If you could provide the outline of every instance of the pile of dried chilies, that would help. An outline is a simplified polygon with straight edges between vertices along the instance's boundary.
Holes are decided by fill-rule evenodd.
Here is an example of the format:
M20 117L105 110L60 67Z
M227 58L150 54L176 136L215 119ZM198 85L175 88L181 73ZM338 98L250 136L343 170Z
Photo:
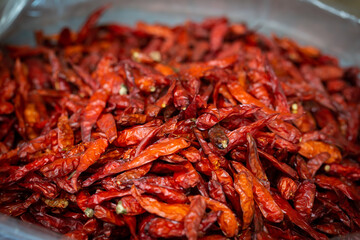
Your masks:
M275 37L267 38L241 24L231 24L224 18L208 19L200 23L189 22L175 27L140 22L133 28L117 24L95 25L106 7L93 13L77 34L66 28L56 35L46 36L41 32L36 33L37 46L33 48L22 46L4 46L0 53L0 153L0 212L40 225L75 239L153 239L157 238L200 239L326 239L333 236L359 231L360 227L359 161L360 151L359 143L360 83L358 67L341 68L335 58L324 55L314 47L301 47L291 40Z

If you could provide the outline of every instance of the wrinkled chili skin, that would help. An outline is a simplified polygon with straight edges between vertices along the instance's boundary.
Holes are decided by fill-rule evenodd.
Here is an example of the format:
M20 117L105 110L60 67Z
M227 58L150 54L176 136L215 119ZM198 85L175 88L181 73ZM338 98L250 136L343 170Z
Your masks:
M254 213L255 211L254 198L252 190L253 184L251 178L246 172L243 171L235 175L234 184L235 189L239 195L240 197L240 202L242 210L243 218L243 224L242 229L244 229L248 228L253 219Z
M201 220L202 219L206 209L206 202L201 196L197 196L191 199L190 209L184 220L184 226L186 235L188 239L197 239L198 235L198 231L200 226Z
M298 187L296 182L295 182L290 178L285 177L281 177L278 182L277 187L281 194L284 199L288 200L293 198Z
M0 51L0 212L49 229L72 239L132 239L136 240L175 239L325 239L360 231L359 199L360 157L359 129L360 99L360 69L356 67L342 68L336 58L326 55L312 46L301 46L292 40L275 36L267 37L241 23L232 23L224 17L208 19L171 26L141 22L132 27L115 23L98 25L98 21L110 4L95 10L78 32L65 28L57 34L49 35L36 31L36 47L1 45Z

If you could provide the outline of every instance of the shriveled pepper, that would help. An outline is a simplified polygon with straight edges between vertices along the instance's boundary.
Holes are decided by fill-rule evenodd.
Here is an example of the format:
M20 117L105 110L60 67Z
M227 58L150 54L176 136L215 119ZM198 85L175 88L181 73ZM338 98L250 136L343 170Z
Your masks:
M77 167L74 174L71 177L71 183L74 189L77 190L78 188L77 184L77 180L81 173L84 171L94 163L106 149L108 145L108 141L102 138L99 138L90 144L88 148L82 156L80 157L78 166Z
M86 180L83 184L83 186L88 186L97 180L104 177L112 174L121 172L135 168L144 165L153 161L157 159L158 157L171 154L176 152L184 148L189 147L190 144L185 140L181 138L175 139L167 139L161 142L153 144L144 150L140 155L133 159L127 162L113 162L107 165L102 169L94 175Z
M136 188L134 185L131 189L132 194L140 204L143 208L149 212L171 220L178 221L182 221L185 217L189 210L189 206L184 204L168 204L160 202L154 198L142 196Z

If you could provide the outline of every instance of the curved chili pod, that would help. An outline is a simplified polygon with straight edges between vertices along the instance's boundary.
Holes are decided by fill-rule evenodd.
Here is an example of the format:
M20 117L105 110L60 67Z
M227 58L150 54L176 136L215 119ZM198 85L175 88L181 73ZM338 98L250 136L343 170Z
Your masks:
M298 212L294 210L288 202L278 195L276 193L274 196L275 201L281 206L282 206L282 211L289 217L290 221L291 221L299 227L301 228L309 234L315 239L328 239L325 235L315 231L302 217Z
M184 225L182 222L178 222L170 220L163 218L158 218L158 217L151 220L148 227L148 232L152 237L157 238L169 238L182 237L184 234Z
M16 171L15 171L8 177L2 181L1 182L7 183L14 182L18 181L28 174L30 172L35 171L39 169L43 166L50 162L54 161L55 157L54 155L45 155L41 157L40 157L29 163L21 167L18 167Z
M125 196L121 198L121 200L117 203L116 210L117 214L131 215L132 216L143 214L146 211L132 195L128 195L130 196Z
M242 172L243 171L249 174L252 178L253 186L252 191L253 189L254 198L261 211L261 212L266 219L272 222L281 222L283 219L283 214L280 207L277 205L269 191L258 181L256 177L253 176L251 172L240 163L232 161L232 165L238 173Z
M91 138L91 131L98 118L105 107L109 96L107 92L103 89L99 89L92 95L90 99L88 104L83 111L81 119L81 133L83 142L90 142Z
M110 200L114 198L122 197L127 195L131 195L130 190L123 190L119 191L115 190L111 190L107 191L101 191L96 193L92 195L87 199L87 204L86 202L87 207L92 208L93 208L97 205L101 204L102 202Z
M298 176L295 170L285 163L279 161L274 157L271 155L259 149L258 150L259 154L264 157L272 163L274 167L275 167L284 173L285 173L291 177L294 178L298 178Z
M118 226L124 226L125 224L125 222L123 218L115 213L109 209L100 205L96 205L94 209L94 215L97 219L114 224Z
M220 216L219 217L218 222L223 233L228 237L233 237L238 233L238 229L239 227L234 213L224 204L214 200L210 198L204 197L202 196L206 203L207 207L214 211L220 211L222 212ZM192 198L189 199L192 200Z
M230 92L236 100L243 104L253 104L256 106L261 108L265 113L270 114L272 114L279 113L269 108L245 91L245 90L239 83L235 82L230 82L232 83L227 84L227 86ZM291 120L291 114L284 113L280 113L281 118L286 119L290 118Z
M74 143L74 134L72 129L70 125L69 124L68 117L65 115L63 115L59 117L57 125L58 129L58 144L61 149L65 149L69 147L72 147Z
M315 176L315 183L321 187L327 189L336 189L340 191L346 195L349 199L354 200L360 200L360 194L359 189L352 184L348 184L342 181L341 179L333 177L329 177L324 175L319 175Z
M33 204L37 202L40 198L40 194L38 193L34 193L23 202L17 203L11 203L3 205L0 208L0 212L11 216L19 216L27 211L28 208Z
M68 157L56 159L55 161L44 166L40 169L40 172L45 176L49 178L59 177L68 175L69 174L74 171L77 167L78 166L80 157L78 156L74 156L72 157Z
M147 193L157 196L159 199L169 203L186 203L187 201L187 196L182 192L178 190L167 187L159 186L156 185L139 182L134 184L140 189Z
M326 165L324 168L324 170L328 173L332 175L342 176L352 180L354 180L356 181L360 179L360 168L357 164L351 165L353 164L345 165L337 163L332 163L334 164ZM309 164L310 160L308 163Z
M80 43L81 43L86 40L90 31L92 27L94 27L96 23L100 17L109 6L110 5L106 5L93 12L91 15L87 20L80 30L77 36L77 42Z
M310 173L312 177L314 177L317 171L322 165L324 162L328 161L331 155L327 152L323 152L310 159L307 163L307 168L308 168Z
M143 125L139 125L129 128L124 129L123 131L119 132L117 139L114 143L116 146L123 147L132 145L140 143L142 139L158 126L160 125L161 121L153 120Z
M148 147L139 155L133 159L129 161L125 162L112 162L108 164L102 169L92 176L85 181L84 180L83 186L88 186L97 180L105 177L109 175L121 172L142 166L155 160L159 157L172 154L182 149L191 146L188 142L182 138L176 138L178 139L172 138L174 139L167 139L161 142L152 145Z
M247 168L254 174L254 176L258 178L266 188L270 189L270 184L262 165L259 158L257 147L256 143L253 137L249 134L246 135L248 146L248 155L246 163Z
M242 229L245 229L249 227L253 219L255 209L253 192L252 190L253 186L251 178L246 172L242 171L237 174L234 174L234 186L237 193L239 194L240 198L241 210L242 208L243 222Z
M198 195L199 196L194 196L191 200L190 207L189 211L185 217L184 221L184 225L186 236L189 239L196 240L198 237L198 232L200 225L202 219L205 213L206 207L206 202L202 197Z
M77 190L78 186L77 185L77 180L81 173L83 172L89 167L97 161L102 153L105 152L106 149L108 145L108 143L106 139L99 138L90 144L88 148L85 152L80 158L79 163L76 169L74 174L71 177L71 183L74 189Z
M337 162L342 159L341 153L340 152L338 148L332 145L323 142L317 141L309 141L305 142L301 142L300 144L300 148L299 153L303 156L308 158L312 158L319 154L323 152L326 152L330 154L330 158L326 161L326 163L330 163Z
M100 129L104 132L110 144L111 143L117 138L117 131L115 122L114 118L112 114L104 114L97 120L97 124Z
M144 175L148 173L152 166L152 163L149 163L134 169L126 171L116 176L116 182L119 187L121 187L123 183L126 184L129 180L134 179L140 178L144 176Z
M168 204L160 202L154 198L152 197L142 196L136 188L134 185L131 189L132 194L143 208L149 212L168 219L176 221L182 221L185 217L189 210L189 206L184 204Z

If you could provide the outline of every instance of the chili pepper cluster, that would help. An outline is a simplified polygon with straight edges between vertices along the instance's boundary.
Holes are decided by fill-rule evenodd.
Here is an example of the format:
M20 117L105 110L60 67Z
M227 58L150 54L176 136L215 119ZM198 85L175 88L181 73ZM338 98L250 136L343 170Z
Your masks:
M359 68L341 68L337 59L323 54L315 48L299 46L292 40L275 36L268 38L242 24L232 24L225 18L207 19L200 23L188 22L175 27L140 22L133 28L117 24L96 25L106 6L93 13L79 31L75 33L66 28L56 35L46 36L40 31L35 33L37 47L15 46L4 46L0 53L0 154L0 212L45 227L74 239L154 239L158 238L197 239L321 239L360 231L359 190L360 168L359 126L360 100Z

